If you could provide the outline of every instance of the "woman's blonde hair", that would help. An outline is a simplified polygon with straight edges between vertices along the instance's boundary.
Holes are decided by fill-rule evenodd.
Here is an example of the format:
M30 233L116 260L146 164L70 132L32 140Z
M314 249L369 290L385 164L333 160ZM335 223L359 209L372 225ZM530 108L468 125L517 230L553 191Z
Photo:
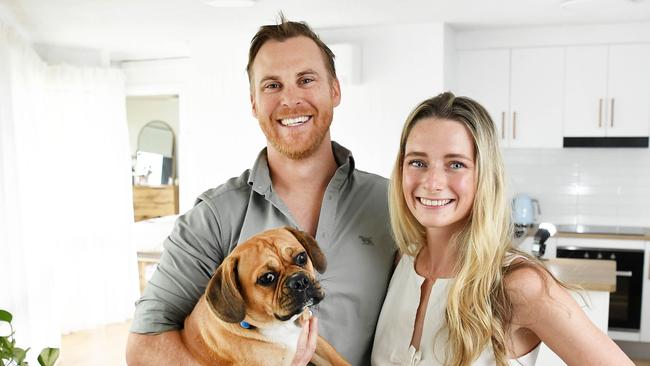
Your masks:
M392 227L396 242L402 253L415 256L426 243L426 231L409 210L404 197L402 183L405 149L406 142L413 127L422 119L429 118L452 120L462 123L471 133L475 149L477 188L472 208L464 228L453 237L450 244L456 246L458 256L455 279L450 286L446 310L446 326L448 333L446 364L454 366L470 365L487 346L491 344L498 365L507 365L507 331L511 321L511 304L505 289L503 278L508 268L508 255L515 252L523 254L512 247L512 231L510 207L505 198L504 171L496 128L488 113L480 104L469 98L455 96L449 91L421 103L409 114L402 131L398 155L394 166L389 188L389 207Z

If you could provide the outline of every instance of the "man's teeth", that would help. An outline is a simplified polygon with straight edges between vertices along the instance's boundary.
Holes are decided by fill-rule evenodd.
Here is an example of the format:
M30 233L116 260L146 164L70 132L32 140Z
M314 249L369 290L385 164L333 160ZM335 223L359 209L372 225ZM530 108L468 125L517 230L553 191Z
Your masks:
M442 206L446 205L452 201L451 199L441 200L431 200L423 198L420 197L419 199L422 204L426 206Z
M301 124L309 120L310 116L299 116L301 117L289 118L281 119L281 123L285 126L292 126L296 125Z

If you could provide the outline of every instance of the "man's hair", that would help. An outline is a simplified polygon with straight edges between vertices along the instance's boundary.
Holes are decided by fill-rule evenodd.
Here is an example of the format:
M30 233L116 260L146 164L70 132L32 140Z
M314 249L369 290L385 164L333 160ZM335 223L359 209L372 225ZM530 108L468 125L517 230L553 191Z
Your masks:
M331 78L336 78L335 64L334 61L335 55L325 43L321 41L317 34L316 35L306 22L298 22L288 21L281 12L279 15L280 20L279 24L273 25L265 25L261 27L252 39L249 51L248 63L246 68L249 80L252 83L252 65L260 49L267 41L272 40L282 42L288 39L296 37L303 36L308 38L315 42L315 43L321 51L328 73Z

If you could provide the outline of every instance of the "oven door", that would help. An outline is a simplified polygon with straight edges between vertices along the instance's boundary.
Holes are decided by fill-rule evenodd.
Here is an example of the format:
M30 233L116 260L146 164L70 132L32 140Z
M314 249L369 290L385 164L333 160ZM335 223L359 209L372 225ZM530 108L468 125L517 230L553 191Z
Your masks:
M574 258L600 260L616 260L616 292L610 294L609 315L608 326L609 330L638 332L640 328L643 278L643 268L644 252L637 250L581 248L571 247L557 247L557 258Z

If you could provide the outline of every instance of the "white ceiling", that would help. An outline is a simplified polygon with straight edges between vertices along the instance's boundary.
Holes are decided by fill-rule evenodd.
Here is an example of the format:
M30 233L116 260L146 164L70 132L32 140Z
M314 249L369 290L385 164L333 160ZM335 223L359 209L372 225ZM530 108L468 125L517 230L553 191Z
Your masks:
M257 0L256 6L249 8L215 8L205 5L203 0L0 0L33 42L63 46L96 49L110 53L113 59L136 59L183 56L188 54L191 39L241 30L250 31L251 35L259 25L274 22L277 12L281 9L290 20L304 20L317 29L367 25L433 22L447 22L460 29L495 27L650 21L650 0ZM561 6L562 1L569 1L569 5Z

